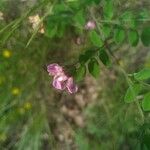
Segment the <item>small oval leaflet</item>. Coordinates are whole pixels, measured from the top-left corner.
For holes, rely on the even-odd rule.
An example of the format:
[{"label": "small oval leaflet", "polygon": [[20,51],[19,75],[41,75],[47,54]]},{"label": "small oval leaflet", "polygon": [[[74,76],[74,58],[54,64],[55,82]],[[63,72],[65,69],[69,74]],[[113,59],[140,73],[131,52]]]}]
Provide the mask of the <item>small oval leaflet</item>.
[{"label": "small oval leaflet", "polygon": [[75,79],[78,81],[84,80],[82,79],[85,77],[86,73],[86,66],[85,65],[81,65],[76,71]]},{"label": "small oval leaflet", "polygon": [[92,58],[89,63],[88,66],[89,73],[94,77],[97,78],[99,76],[100,72],[100,67],[98,61],[94,58]]},{"label": "small oval leaflet", "polygon": [[99,52],[99,57],[103,64],[107,66],[109,66],[111,62],[110,61],[109,57],[105,49],[101,49]]},{"label": "small oval leaflet", "polygon": [[150,44],[150,27],[145,27],[142,32],[141,36],[141,40],[144,45],[145,46],[149,46]]},{"label": "small oval leaflet", "polygon": [[138,80],[145,80],[150,78],[150,68],[145,68],[140,71],[136,73],[134,73],[134,78]]},{"label": "small oval leaflet", "polygon": [[123,29],[119,27],[117,27],[114,31],[114,40],[115,42],[120,44],[121,43],[124,41],[125,37],[125,33],[124,29]]},{"label": "small oval leaflet", "polygon": [[136,98],[136,97],[141,90],[141,88],[142,88],[140,84],[132,84],[134,85],[130,85],[126,92],[124,99],[125,102],[128,103],[133,102]]},{"label": "small oval leaflet", "polygon": [[144,98],[142,102],[142,107],[144,111],[150,111],[150,92],[146,94],[145,93]]},{"label": "small oval leaflet", "polygon": [[139,41],[139,36],[137,31],[132,30],[128,32],[128,37],[129,43],[133,46],[137,46],[137,45]]},{"label": "small oval leaflet", "polygon": [[91,31],[90,34],[90,39],[93,45],[99,47],[101,47],[103,44],[103,42],[100,37],[96,32],[97,31]]}]

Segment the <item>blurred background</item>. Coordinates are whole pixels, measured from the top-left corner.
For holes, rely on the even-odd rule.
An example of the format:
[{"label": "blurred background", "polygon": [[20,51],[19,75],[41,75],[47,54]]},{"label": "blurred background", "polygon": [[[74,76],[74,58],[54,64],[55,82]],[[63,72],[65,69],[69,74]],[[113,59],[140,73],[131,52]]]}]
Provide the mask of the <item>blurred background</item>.
[{"label": "blurred background", "polygon": [[[101,20],[101,13],[103,2],[101,6],[100,0],[93,0],[95,1],[85,0],[82,1],[75,0],[0,0],[0,150],[150,150],[150,116],[149,112],[143,112],[141,108],[134,103],[128,104],[124,102],[124,94],[128,87],[126,80],[123,74],[119,72],[117,66],[112,59],[112,65],[106,68],[101,62],[100,67],[101,72],[97,80],[87,73],[84,79],[77,83],[79,87],[79,91],[73,95],[55,90],[51,85],[52,79],[46,71],[45,66],[51,63],[58,63],[65,66],[72,64],[78,60],[79,55],[85,51],[91,45],[88,38],[88,32],[83,29],[87,21],[93,19],[93,16]],[[118,59],[121,66],[125,69],[127,73],[133,73],[145,66],[150,67],[150,51],[149,47],[144,47],[140,40],[136,48],[126,43],[117,46],[115,54]],[[116,8],[114,15],[117,18],[127,11],[133,11],[133,14],[140,16],[146,19],[150,19],[150,0],[115,0],[112,7]],[[145,24],[150,27],[150,23],[148,20]],[[108,12],[111,6],[107,8]],[[114,27],[110,27],[112,31]],[[140,25],[139,30],[142,30]]]}]

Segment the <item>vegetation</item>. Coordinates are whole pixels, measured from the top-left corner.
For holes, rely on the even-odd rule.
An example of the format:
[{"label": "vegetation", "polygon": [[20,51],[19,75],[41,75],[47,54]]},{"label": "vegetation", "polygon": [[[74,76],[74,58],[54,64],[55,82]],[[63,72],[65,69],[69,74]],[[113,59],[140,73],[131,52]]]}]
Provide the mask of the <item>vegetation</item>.
[{"label": "vegetation", "polygon": [[[149,50],[150,44],[150,2],[147,0],[81,0],[1,0],[0,3],[0,149],[7,150],[74,150],[150,150],[150,145],[150,54]],[[56,90],[57,86],[52,86],[53,79],[47,71],[47,65],[56,63],[63,67],[65,74],[72,77],[78,87],[78,93],[71,94],[63,90]]]}]

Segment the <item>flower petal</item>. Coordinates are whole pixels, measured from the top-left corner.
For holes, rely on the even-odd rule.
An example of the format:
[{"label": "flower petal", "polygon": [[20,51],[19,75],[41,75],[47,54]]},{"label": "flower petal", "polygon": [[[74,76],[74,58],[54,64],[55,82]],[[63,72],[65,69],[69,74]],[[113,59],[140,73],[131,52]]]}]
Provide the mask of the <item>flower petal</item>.
[{"label": "flower petal", "polygon": [[61,90],[64,90],[66,87],[66,82],[68,78],[65,74],[62,74],[58,76],[54,76],[53,83],[54,88]]},{"label": "flower petal", "polygon": [[54,75],[54,80],[60,81],[63,82],[61,81],[65,81],[69,78],[63,73],[60,74],[55,76]]},{"label": "flower petal", "polygon": [[86,25],[85,24],[85,29],[88,30],[92,30],[96,28],[96,23],[93,21],[88,21]]},{"label": "flower petal", "polygon": [[53,83],[53,87],[59,90],[64,90],[65,88],[65,83],[57,80],[54,80]]},{"label": "flower petal", "polygon": [[71,76],[70,78],[68,78],[66,85],[68,92],[72,94],[72,93],[76,93],[78,90],[78,88],[76,84],[74,84],[73,79]]},{"label": "flower petal", "polygon": [[63,68],[57,64],[56,63],[52,63],[54,64],[51,64],[47,66],[47,70],[49,74],[50,75],[55,76],[60,74],[63,73]]}]

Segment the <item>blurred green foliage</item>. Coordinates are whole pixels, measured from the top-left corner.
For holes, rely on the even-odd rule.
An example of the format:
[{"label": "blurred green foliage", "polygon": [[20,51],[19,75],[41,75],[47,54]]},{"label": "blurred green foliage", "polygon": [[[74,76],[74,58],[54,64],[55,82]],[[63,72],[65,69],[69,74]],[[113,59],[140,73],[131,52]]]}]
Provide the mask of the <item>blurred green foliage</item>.
[{"label": "blurred green foliage", "polygon": [[[70,123],[74,132],[74,143],[79,150],[106,150],[110,149],[123,150],[129,149],[146,150],[150,149],[150,93],[150,65],[144,68],[144,63],[149,63],[146,59],[147,55],[149,61],[149,52],[147,48],[150,44],[150,14],[149,10],[150,2],[143,0],[140,5],[136,0],[121,1],[105,0],[41,0],[37,1],[15,0],[0,0],[0,10],[3,14],[0,23],[0,121],[0,149],[37,150],[44,149],[72,149],[70,146],[62,147],[54,132],[57,118],[54,117],[56,112],[60,115],[60,93],[51,89],[48,76],[45,70],[46,65],[55,62],[62,64],[68,72],[72,72],[77,81],[82,81],[89,74],[96,78],[100,77],[103,70],[107,69],[114,70],[117,79],[113,82],[108,78],[112,75],[106,73],[102,76],[107,76],[107,80],[98,81],[102,91],[95,103],[90,104],[82,111],[86,118],[86,124],[84,128],[80,128],[72,123]],[[85,26],[88,21],[94,21],[97,27],[92,30],[85,30]],[[35,19],[38,23],[34,27],[28,18],[32,16],[32,21]],[[146,52],[146,56],[138,54],[138,49]],[[132,60],[137,58],[136,64],[132,64]],[[144,59],[143,64],[138,62]],[[79,44],[75,41],[79,38]],[[123,51],[127,45],[128,49]],[[38,14],[37,19],[33,18]],[[131,65],[132,71],[130,70]]]}]

